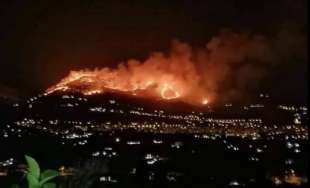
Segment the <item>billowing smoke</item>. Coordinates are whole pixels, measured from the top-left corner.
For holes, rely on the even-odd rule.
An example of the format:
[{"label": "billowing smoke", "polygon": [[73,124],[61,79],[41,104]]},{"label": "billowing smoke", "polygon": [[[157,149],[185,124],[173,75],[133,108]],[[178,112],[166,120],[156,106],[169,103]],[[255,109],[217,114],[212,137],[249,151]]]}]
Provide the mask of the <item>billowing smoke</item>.
[{"label": "billowing smoke", "polygon": [[220,92],[222,97],[229,99],[244,97],[250,89],[257,86],[257,84],[263,77],[267,68],[274,59],[272,49],[266,38],[257,35],[253,36],[243,33],[234,33],[227,31],[223,31],[217,36],[211,39],[211,41],[207,44],[205,49],[199,50],[196,56],[197,60],[196,64],[200,66],[199,70],[202,77],[204,88],[208,88],[209,92],[215,99]]},{"label": "billowing smoke", "polygon": [[219,93],[224,93],[226,98],[233,98],[240,97],[253,87],[265,75],[265,67],[268,66],[273,59],[272,50],[267,40],[262,36],[252,35],[244,33],[235,33],[227,31],[222,31],[219,35],[214,37],[208,42],[204,48],[195,48],[188,44],[177,40],[172,41],[171,49],[169,53],[156,52],[151,54],[145,61],[141,61],[133,59],[129,60],[125,63],[120,63],[117,68],[98,68],[94,70],[87,70],[71,71],[70,74],[54,86],[50,87],[47,91],[49,93],[59,90],[73,90],[88,94],[101,93],[110,90],[125,92],[132,95],[152,97],[166,99],[177,99],[194,104],[205,104],[219,100]]}]

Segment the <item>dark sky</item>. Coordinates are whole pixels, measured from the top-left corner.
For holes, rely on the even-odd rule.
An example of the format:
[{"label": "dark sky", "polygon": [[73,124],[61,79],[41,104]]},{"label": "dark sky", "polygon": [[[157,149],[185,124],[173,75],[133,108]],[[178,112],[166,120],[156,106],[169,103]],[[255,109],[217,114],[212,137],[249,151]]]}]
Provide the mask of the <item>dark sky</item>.
[{"label": "dark sky", "polygon": [[[307,0],[301,0],[253,0],[249,1],[239,0],[217,0],[213,1],[201,0],[181,0],[157,1],[147,0],[143,1],[131,0],[126,1],[114,0],[109,1],[93,0],[81,0],[63,1],[47,0],[43,1],[9,0],[2,0],[0,4],[0,61],[1,65],[0,74],[0,93],[10,90],[21,96],[30,95],[42,91],[68,74],[69,70],[76,69],[109,66],[129,58],[146,58],[150,52],[159,50],[164,51],[168,49],[172,39],[179,39],[197,47],[203,46],[222,29],[227,28],[237,32],[247,32],[264,35],[272,39],[282,39],[277,42],[283,51],[281,61],[285,61],[271,70],[272,74],[269,74],[261,84],[262,89],[268,90],[276,96],[281,96],[290,100],[305,100],[307,91],[306,87],[307,67],[307,23]],[[295,51],[291,55],[285,56],[291,50]]]}]

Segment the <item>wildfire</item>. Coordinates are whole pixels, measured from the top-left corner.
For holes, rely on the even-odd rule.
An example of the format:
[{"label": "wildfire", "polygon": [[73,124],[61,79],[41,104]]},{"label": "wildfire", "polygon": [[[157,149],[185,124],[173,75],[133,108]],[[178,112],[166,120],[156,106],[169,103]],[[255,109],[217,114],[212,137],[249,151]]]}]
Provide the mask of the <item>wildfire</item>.
[{"label": "wildfire", "polygon": [[205,102],[201,103],[202,99],[209,95],[205,86],[201,81],[201,77],[198,71],[198,67],[191,60],[191,55],[185,51],[189,50],[187,45],[180,43],[176,43],[170,55],[166,56],[162,53],[155,53],[143,62],[135,60],[130,60],[125,63],[118,64],[117,68],[106,68],[91,70],[86,70],[72,71],[57,84],[47,89],[46,93],[49,94],[58,91],[68,91],[79,92],[85,95],[91,95],[109,92],[121,92],[129,95],[133,95],[139,97],[146,97],[167,100],[181,100],[181,101],[193,104],[206,104]]},{"label": "wildfire", "polygon": [[[168,74],[160,76],[150,74],[144,78],[144,80],[142,76],[133,76],[131,77],[125,74],[121,75],[119,70],[112,70],[104,68],[106,69],[90,71],[91,70],[71,71],[69,75],[63,79],[57,84],[46,90],[47,95],[56,91],[72,91],[79,92],[85,95],[91,95],[103,93],[107,91],[112,91],[121,92],[132,95],[146,97],[160,98],[164,100],[182,100],[188,102],[194,99],[194,94],[193,97],[189,90],[188,84],[180,79],[178,80],[176,76],[172,74]],[[205,105],[208,101],[204,97],[202,104]],[[199,104],[199,102],[189,102],[192,103]]]},{"label": "wildfire", "polygon": [[[120,92],[139,97],[147,97],[166,100],[180,100],[187,103],[201,105],[207,105],[214,102],[220,98],[228,99],[242,97],[246,91],[247,85],[253,85],[263,77],[264,69],[274,59],[270,45],[265,37],[253,35],[223,31],[211,38],[204,48],[197,49],[186,43],[174,40],[168,53],[159,52],[151,53],[149,57],[142,61],[131,59],[123,63],[118,63],[116,68],[104,68],[92,70],[84,70],[72,71],[63,79],[57,84],[47,89],[46,94],[52,93],[56,91],[70,91],[79,92],[86,95],[92,95],[109,91]],[[220,97],[222,91],[226,91],[224,95]]]}]

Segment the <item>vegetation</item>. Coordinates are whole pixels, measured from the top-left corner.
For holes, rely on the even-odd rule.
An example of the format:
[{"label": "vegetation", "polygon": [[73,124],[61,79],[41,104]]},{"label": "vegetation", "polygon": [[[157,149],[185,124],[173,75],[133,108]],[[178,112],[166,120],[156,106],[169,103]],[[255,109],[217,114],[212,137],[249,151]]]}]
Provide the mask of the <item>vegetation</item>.
[{"label": "vegetation", "polygon": [[[56,188],[56,184],[53,182],[51,182],[51,180],[58,176],[58,172],[54,170],[48,169],[44,171],[41,173],[40,167],[36,160],[29,156],[25,155],[25,158],[28,166],[28,170],[26,174],[27,179],[28,183],[28,188]],[[20,187],[16,184],[15,184],[10,188],[18,188]]]}]

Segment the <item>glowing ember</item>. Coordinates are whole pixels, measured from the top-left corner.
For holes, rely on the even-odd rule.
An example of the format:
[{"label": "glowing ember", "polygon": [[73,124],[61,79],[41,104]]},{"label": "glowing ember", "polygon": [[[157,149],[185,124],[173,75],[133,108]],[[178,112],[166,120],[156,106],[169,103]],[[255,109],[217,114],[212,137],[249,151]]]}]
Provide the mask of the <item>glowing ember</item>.
[{"label": "glowing ember", "polygon": [[208,98],[207,100],[206,98],[202,100],[202,104],[204,105],[208,104],[209,100],[208,102]]}]

